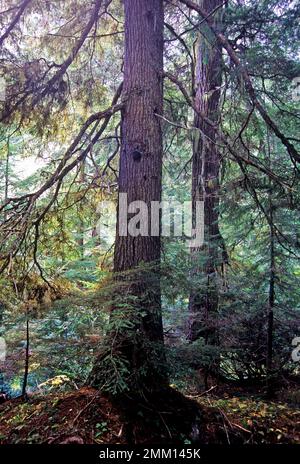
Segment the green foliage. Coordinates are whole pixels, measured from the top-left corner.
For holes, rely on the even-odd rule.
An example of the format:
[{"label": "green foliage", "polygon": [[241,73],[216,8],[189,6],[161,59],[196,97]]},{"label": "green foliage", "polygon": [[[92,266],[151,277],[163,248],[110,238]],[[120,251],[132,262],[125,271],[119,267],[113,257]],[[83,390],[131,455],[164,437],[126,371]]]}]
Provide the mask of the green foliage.
[{"label": "green foliage", "polygon": [[[270,283],[270,215],[275,229],[275,279],[274,370],[276,375],[295,373],[296,367],[290,360],[291,340],[299,331],[300,294],[299,289],[299,201],[299,171],[281,143],[253,109],[239,70],[224,53],[220,127],[237,154],[244,156],[242,163],[218,140],[218,148],[222,159],[219,222],[222,239],[215,240],[218,273],[217,290],[219,299],[217,319],[219,347],[207,344],[203,337],[191,345],[186,342],[189,295],[196,289],[201,295],[206,293],[206,276],[201,272],[191,275],[190,255],[183,238],[163,238],[160,277],[164,323],[171,378],[182,387],[197,370],[208,368],[220,359],[220,372],[226,379],[253,382],[266,380],[266,316]],[[20,391],[24,357],[24,315],[29,306],[33,353],[29,384],[31,389],[58,376],[65,376],[80,385],[85,381],[95,358],[100,357],[97,384],[113,394],[126,391],[130,383],[145,379],[154,366],[158,371],[165,368],[161,358],[161,347],[146,341],[141,328],[145,320],[159,269],[140,268],[140,274],[149,274],[139,300],[130,295],[130,285],[136,285],[134,276],[128,288],[128,276],[120,283],[109,279],[112,263],[114,237],[97,235],[97,224],[105,225],[106,219],[99,213],[98,204],[103,200],[116,201],[120,136],[120,116],[114,115],[100,139],[89,151],[86,157],[64,176],[58,192],[52,187],[39,198],[28,221],[30,226],[50,206],[40,223],[37,237],[32,229],[26,234],[18,252],[10,254],[7,271],[0,280],[0,334],[5,335],[12,350],[19,358],[7,378],[13,395]],[[20,97],[22,102],[0,126],[0,198],[22,196],[37,191],[53,174],[88,117],[108,107],[122,77],[123,49],[123,15],[120,1],[114,1],[108,7],[109,14],[102,15],[59,82],[42,97],[40,91],[70,54],[90,16],[90,4],[81,0],[60,2],[46,1],[44,9],[35,1],[1,50],[0,76],[5,77],[7,94],[0,110],[12,109]],[[299,103],[292,99],[292,80],[300,74],[299,53],[299,3],[282,0],[229,1],[224,13],[224,31],[243,65],[247,67],[258,97],[272,119],[298,149]],[[164,113],[166,120],[161,122],[164,137],[163,200],[190,201],[192,149],[204,138],[199,130],[194,128],[194,112],[176,85],[166,78],[164,82]],[[185,87],[188,95],[193,95],[192,78],[198,31],[204,33],[211,46],[215,41],[206,25],[193,13],[185,15],[168,3],[165,14],[166,20],[184,41],[177,40],[168,28],[165,32],[165,69],[173,74]],[[120,339],[145,354],[137,371],[132,371],[121,346],[114,346],[113,334],[121,335]],[[69,161],[74,161],[93,135],[95,127],[84,133]],[[14,236],[3,238],[0,260],[2,266],[4,254],[14,248]],[[0,213],[1,225],[5,223],[7,214],[15,215],[14,208],[8,207]],[[207,256],[200,252],[197,264],[203,269]],[[223,244],[229,257],[229,265],[222,258]],[[88,335],[98,338],[96,345],[84,339]],[[55,296],[48,288],[47,282],[56,288]],[[4,14],[0,21],[5,27],[7,18]],[[80,292],[66,297],[74,289]],[[51,304],[59,296],[64,298]]]}]

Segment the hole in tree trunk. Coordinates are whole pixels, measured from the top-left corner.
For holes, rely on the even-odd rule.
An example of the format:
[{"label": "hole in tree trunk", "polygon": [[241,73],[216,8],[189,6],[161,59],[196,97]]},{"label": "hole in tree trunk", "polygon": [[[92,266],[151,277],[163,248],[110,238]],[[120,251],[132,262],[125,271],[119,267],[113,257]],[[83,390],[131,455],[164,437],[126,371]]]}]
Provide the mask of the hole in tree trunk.
[{"label": "hole in tree trunk", "polygon": [[138,150],[134,150],[132,153],[133,160],[136,162],[140,162],[142,157],[142,153]]}]

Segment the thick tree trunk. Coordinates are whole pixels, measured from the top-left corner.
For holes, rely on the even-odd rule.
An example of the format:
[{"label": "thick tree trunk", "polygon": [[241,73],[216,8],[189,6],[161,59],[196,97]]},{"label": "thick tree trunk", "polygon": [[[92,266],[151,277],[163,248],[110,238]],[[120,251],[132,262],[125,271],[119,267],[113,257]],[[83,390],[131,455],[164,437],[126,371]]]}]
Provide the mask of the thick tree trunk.
[{"label": "thick tree trunk", "polygon": [[[160,120],[155,113],[162,114],[163,90],[162,78],[163,66],[163,9],[162,0],[125,0],[125,44],[124,95],[128,98],[122,121],[122,140],[119,179],[119,193],[127,193],[127,200],[128,204],[134,201],[144,201],[150,209],[150,201],[160,201],[161,195],[162,149],[162,137]],[[117,272],[133,268],[143,262],[158,262],[160,258],[160,237],[122,237],[118,234],[116,244],[114,265]]]},{"label": "thick tree trunk", "polygon": [[[188,337],[191,342],[202,336],[208,344],[217,345],[217,332],[216,328],[218,305],[218,278],[217,271],[220,242],[220,236],[218,224],[220,156],[216,144],[216,134],[213,128],[204,122],[202,118],[195,114],[194,125],[200,130],[196,138],[195,136],[192,169],[192,191],[193,211],[196,211],[196,201],[204,201],[204,247],[192,250],[192,272],[194,285],[191,293],[189,306],[190,312],[190,320]],[[211,120],[218,122],[220,97],[220,88],[222,81],[222,50],[219,44],[209,32],[204,23],[198,40],[197,47],[195,86],[195,93],[194,102],[197,109],[203,113]],[[202,0],[202,6],[209,14],[223,3],[219,0]],[[214,25],[219,24],[222,12],[219,8],[214,17]]]},{"label": "thick tree trunk", "polygon": [[[161,201],[162,155],[163,151],[160,119],[155,115],[163,113],[163,0],[124,0],[125,14],[125,52],[123,97],[126,103],[122,115],[121,147],[119,177],[119,194],[126,194],[128,205],[135,201],[142,201],[148,206],[149,214],[151,201]],[[119,232],[121,216],[125,213],[119,200],[117,231],[114,259],[114,268],[117,287],[111,314],[112,333],[110,334],[112,350],[127,367],[129,372],[126,381],[130,389],[137,390],[160,388],[165,378],[159,268],[160,260],[160,236],[150,236],[151,220],[147,226],[149,236],[122,236]],[[92,383],[100,384],[98,373]],[[122,326],[122,320],[133,325],[130,327]],[[127,225],[132,216],[128,216]]]}]

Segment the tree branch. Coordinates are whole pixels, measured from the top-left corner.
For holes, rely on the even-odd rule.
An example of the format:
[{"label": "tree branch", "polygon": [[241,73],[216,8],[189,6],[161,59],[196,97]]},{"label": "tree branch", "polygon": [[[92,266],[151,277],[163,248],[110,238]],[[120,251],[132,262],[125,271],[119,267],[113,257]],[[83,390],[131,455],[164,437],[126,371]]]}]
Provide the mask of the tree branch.
[{"label": "tree branch", "polygon": [[31,2],[31,0],[24,0],[22,4],[20,5],[18,13],[16,15],[10,24],[7,29],[4,33],[0,38],[0,47],[1,47],[3,43],[15,27],[19,21],[24,12],[27,7]]},{"label": "tree branch", "polygon": [[91,30],[94,25],[98,21],[99,13],[103,0],[96,0],[94,8],[89,21],[83,31],[79,39],[73,48],[70,54],[66,60],[62,63],[59,70],[55,74],[48,82],[45,88],[41,93],[40,98],[44,97],[46,95],[56,82],[60,80],[74,60],[83,45]]},{"label": "tree branch", "polygon": [[[247,165],[251,166],[255,168],[267,176],[273,179],[278,184],[286,186],[286,185],[282,180],[266,167],[250,159],[248,155],[247,159],[240,154],[235,151],[234,147],[235,141],[231,144],[227,136],[221,131],[220,131],[218,126],[212,121],[202,112],[197,109],[187,91],[181,81],[178,80],[175,76],[168,72],[164,72],[164,76],[168,78],[178,87],[185,99],[188,104],[203,120],[207,124],[214,129],[218,138],[222,142],[234,159],[242,161]],[[189,129],[182,126],[180,127],[184,129]]]},{"label": "tree branch", "polygon": [[212,31],[215,35],[219,42],[224,48],[240,73],[244,81],[245,87],[252,103],[258,111],[267,125],[274,133],[286,148],[292,160],[300,163],[300,155],[294,146],[284,134],[280,130],[258,99],[247,69],[241,62],[236,53],[223,33],[218,31],[207,13],[197,4],[191,0],[178,0],[191,9],[199,13],[206,21]]},{"label": "tree branch", "polygon": [[[124,107],[124,103],[117,103],[120,97],[122,90],[122,85],[120,85],[112,101],[112,105],[106,110],[90,116],[69,148],[55,171],[42,187],[35,192],[19,197],[8,199],[0,208],[0,212],[6,212],[7,218],[0,226],[2,238],[0,248],[6,248],[6,250],[0,257],[3,264],[0,270],[0,274],[7,268],[12,258],[16,256],[31,228],[34,227],[37,235],[39,225],[53,205],[59,193],[63,180],[68,173],[81,162],[85,159],[91,149],[100,138],[106,128],[112,116]],[[78,150],[77,146],[84,135],[89,126],[94,122],[98,123],[100,120],[104,120],[101,126],[88,144],[72,162],[68,163],[71,158]],[[34,218],[33,213],[37,200],[56,183],[56,188],[54,193],[47,205],[39,213],[37,210],[38,215]],[[36,249],[34,249],[34,256],[36,261]]]}]

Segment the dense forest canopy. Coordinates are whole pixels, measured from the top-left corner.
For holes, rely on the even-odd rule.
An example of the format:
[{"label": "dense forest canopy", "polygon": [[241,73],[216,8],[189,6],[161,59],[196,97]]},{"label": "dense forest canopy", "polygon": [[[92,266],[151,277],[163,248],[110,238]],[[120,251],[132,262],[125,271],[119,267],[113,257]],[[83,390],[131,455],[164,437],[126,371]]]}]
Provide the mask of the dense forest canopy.
[{"label": "dense forest canopy", "polygon": [[[271,400],[288,391],[296,404],[299,367],[300,251],[300,149],[299,126],[300,112],[299,1],[283,0],[22,0],[1,0],[0,11],[0,335],[8,350],[0,365],[0,388],[7,397],[22,395],[24,401],[38,390],[45,394],[59,386],[62,390],[87,385],[113,397],[156,398],[157,392],[189,408],[188,398],[174,396],[174,388],[192,396],[225,385],[234,388],[254,388]],[[176,233],[175,224],[181,224],[183,205],[190,206],[192,234]],[[145,219],[137,202],[170,208]],[[203,215],[201,226],[203,242],[189,246],[198,228],[199,204]],[[126,195],[127,205],[125,227],[132,226],[135,233],[122,234],[124,211],[121,194]],[[164,232],[169,218],[169,233]]]}]

